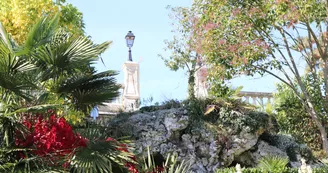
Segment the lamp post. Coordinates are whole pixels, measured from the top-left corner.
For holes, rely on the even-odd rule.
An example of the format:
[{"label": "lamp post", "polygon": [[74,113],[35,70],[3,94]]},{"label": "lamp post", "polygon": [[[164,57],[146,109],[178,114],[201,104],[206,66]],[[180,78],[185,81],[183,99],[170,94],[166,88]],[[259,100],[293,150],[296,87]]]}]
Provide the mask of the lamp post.
[{"label": "lamp post", "polygon": [[131,49],[133,45],[135,37],[133,33],[131,32],[133,31],[129,31],[127,35],[125,37],[127,45],[127,46],[129,49],[129,59],[127,60],[132,61],[133,61],[132,58]]}]

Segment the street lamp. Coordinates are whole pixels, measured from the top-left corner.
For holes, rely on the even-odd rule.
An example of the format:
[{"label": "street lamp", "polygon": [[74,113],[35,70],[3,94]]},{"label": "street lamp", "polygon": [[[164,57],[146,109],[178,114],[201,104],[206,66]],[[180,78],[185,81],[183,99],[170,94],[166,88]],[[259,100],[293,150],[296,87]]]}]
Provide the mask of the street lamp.
[{"label": "street lamp", "polygon": [[132,58],[131,49],[133,45],[135,37],[133,33],[131,32],[133,31],[129,31],[127,35],[125,37],[127,45],[127,46],[129,49],[129,59],[127,60],[132,61]]}]

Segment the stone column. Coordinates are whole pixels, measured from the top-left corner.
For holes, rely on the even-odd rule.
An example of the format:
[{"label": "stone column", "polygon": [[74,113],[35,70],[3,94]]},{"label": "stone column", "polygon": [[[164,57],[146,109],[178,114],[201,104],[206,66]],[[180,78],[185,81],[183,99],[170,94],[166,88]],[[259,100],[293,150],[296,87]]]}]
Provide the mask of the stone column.
[{"label": "stone column", "polygon": [[123,64],[124,80],[123,99],[122,97],[124,109],[125,112],[134,111],[138,109],[139,107],[140,97],[140,93],[139,74],[139,64],[135,62],[128,61]]},{"label": "stone column", "polygon": [[198,98],[204,98],[208,97],[207,79],[207,68],[204,66],[199,69],[198,70],[195,74],[195,96]]},{"label": "stone column", "polygon": [[256,99],[257,99],[254,95],[252,98],[251,96],[253,103],[253,105],[257,105],[257,103]]}]

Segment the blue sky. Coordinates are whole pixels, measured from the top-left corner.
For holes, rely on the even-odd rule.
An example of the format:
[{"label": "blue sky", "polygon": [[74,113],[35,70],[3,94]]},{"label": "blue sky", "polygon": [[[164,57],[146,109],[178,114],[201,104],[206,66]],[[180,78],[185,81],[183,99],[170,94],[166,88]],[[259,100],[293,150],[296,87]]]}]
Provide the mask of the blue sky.
[{"label": "blue sky", "polygon": [[[109,69],[120,71],[120,73],[117,77],[118,82],[123,82],[123,75],[121,71],[122,64],[128,59],[128,49],[125,42],[125,36],[130,29],[136,36],[132,52],[133,60],[140,63],[140,75],[141,99],[152,96],[155,100],[160,102],[169,99],[177,99],[181,100],[187,97],[187,77],[184,71],[173,72],[169,70],[158,56],[158,54],[169,56],[163,49],[165,47],[164,42],[165,38],[169,40],[173,37],[171,21],[168,15],[171,12],[165,8],[169,5],[174,6],[190,6],[193,0],[167,0],[163,1],[157,0],[139,0],[135,1],[129,0],[95,0],[91,1],[83,0],[69,0],[68,2],[76,6],[83,13],[86,26],[86,33],[91,36],[96,43],[100,43],[109,40],[113,41],[111,47],[102,55],[105,66],[99,61],[95,66],[100,72]],[[253,91],[272,92],[276,81],[271,77],[267,77],[261,78],[257,75],[255,78],[245,77],[235,79],[231,81],[232,86],[238,86],[243,85],[245,91]]]}]

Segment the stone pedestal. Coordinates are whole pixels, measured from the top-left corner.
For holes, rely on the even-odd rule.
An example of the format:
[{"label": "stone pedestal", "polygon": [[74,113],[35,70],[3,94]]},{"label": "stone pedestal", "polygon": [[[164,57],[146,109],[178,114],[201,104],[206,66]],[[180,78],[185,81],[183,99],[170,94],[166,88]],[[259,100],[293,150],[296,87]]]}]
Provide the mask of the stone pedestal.
[{"label": "stone pedestal", "polygon": [[207,68],[204,66],[199,69],[198,70],[195,74],[195,96],[198,98],[204,98],[208,97],[208,93],[207,80],[207,74],[208,76]]},{"label": "stone pedestal", "polygon": [[123,102],[124,110],[125,112],[134,111],[138,109],[139,108],[140,96],[139,74],[139,64],[135,62],[128,61],[123,64],[124,81],[123,98]]}]

